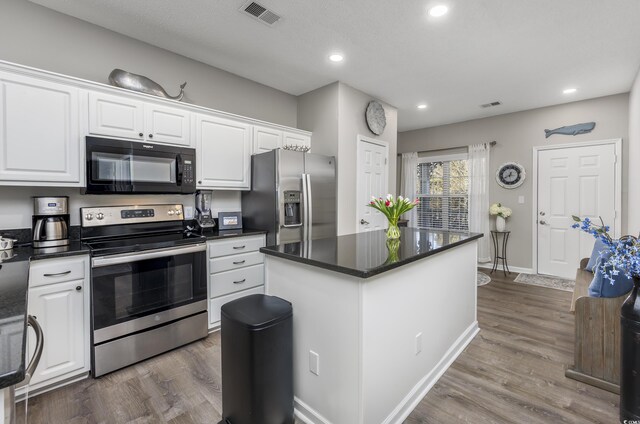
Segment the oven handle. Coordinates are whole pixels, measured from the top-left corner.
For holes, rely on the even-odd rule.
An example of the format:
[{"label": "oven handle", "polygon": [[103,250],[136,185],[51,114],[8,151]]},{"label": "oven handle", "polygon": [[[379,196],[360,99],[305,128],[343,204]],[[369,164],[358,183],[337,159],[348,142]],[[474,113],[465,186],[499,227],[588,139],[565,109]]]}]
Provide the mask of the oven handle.
[{"label": "oven handle", "polygon": [[138,261],[157,258],[191,253],[202,252],[206,251],[206,244],[202,243],[186,247],[160,249],[136,253],[129,253],[92,258],[92,267],[95,268],[113,265],[136,262]]}]

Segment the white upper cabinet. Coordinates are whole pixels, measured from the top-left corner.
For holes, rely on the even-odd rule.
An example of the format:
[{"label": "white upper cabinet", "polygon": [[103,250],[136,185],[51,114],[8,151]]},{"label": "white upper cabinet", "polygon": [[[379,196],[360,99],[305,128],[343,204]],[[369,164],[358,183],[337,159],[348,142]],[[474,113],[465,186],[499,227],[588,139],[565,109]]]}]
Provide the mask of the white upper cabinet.
[{"label": "white upper cabinet", "polygon": [[227,189],[246,190],[250,189],[250,163],[252,136],[252,126],[246,123],[212,116],[199,114],[196,119],[197,181],[197,187],[203,189]]},{"label": "white upper cabinet", "polygon": [[283,146],[311,147],[311,140],[310,136],[296,133],[284,132]]},{"label": "white upper cabinet", "polygon": [[191,127],[190,118],[192,114],[188,111],[133,99],[128,97],[112,95],[99,92],[89,91],[89,133],[93,135],[141,140],[159,143],[167,143],[187,146],[191,144]]},{"label": "white upper cabinet", "polygon": [[124,97],[89,91],[89,134],[103,136],[110,136],[140,140],[144,139],[144,102]]},{"label": "white upper cabinet", "polygon": [[283,132],[279,130],[275,130],[267,127],[254,126],[253,133],[253,153],[256,154],[266,152],[277,148],[282,147],[283,137]]},{"label": "white upper cabinet", "polygon": [[11,182],[19,184],[30,184],[79,186],[81,172],[79,126],[79,93],[76,87],[56,83],[51,81],[0,71],[0,184]]},{"label": "white upper cabinet", "polygon": [[145,106],[145,125],[146,129],[145,134],[147,139],[151,141],[175,144],[189,146],[191,143],[190,131],[191,127],[190,118],[191,114],[187,111],[174,108],[147,103]]}]

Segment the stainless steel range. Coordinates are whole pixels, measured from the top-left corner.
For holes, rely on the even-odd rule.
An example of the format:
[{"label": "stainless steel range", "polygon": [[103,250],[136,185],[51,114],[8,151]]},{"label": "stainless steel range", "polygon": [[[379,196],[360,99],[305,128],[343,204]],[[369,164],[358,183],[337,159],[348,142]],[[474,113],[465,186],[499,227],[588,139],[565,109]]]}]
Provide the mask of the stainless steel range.
[{"label": "stainless steel range", "polygon": [[92,373],[97,377],[207,336],[207,314],[206,237],[190,232],[183,224],[183,206],[173,205],[154,205],[81,208],[81,239],[91,249],[92,347]]}]

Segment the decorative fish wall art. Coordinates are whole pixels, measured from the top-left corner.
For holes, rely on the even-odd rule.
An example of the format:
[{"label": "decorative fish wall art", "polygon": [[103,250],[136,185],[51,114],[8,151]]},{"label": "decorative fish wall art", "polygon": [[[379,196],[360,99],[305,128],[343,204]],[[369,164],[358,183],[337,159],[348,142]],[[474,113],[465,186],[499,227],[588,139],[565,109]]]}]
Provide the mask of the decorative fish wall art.
[{"label": "decorative fish wall art", "polygon": [[132,73],[119,69],[114,69],[109,76],[109,83],[114,86],[169,99],[180,101],[184,98],[184,88],[187,83],[183,83],[180,87],[181,91],[177,96],[170,96],[159,84],[144,76]]},{"label": "decorative fish wall art", "polygon": [[589,122],[569,126],[565,126],[551,130],[545,128],[545,138],[547,138],[554,134],[569,135],[573,135],[584,134],[589,133],[595,128],[596,124],[595,122]]}]

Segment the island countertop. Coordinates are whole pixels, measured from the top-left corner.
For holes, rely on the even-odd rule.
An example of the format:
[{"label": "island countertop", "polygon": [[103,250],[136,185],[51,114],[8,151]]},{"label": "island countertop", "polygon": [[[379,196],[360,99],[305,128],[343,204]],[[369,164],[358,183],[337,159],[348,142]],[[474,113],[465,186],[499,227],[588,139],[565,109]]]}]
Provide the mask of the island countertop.
[{"label": "island countertop", "polygon": [[262,253],[361,278],[368,278],[415,261],[481,238],[483,234],[477,233],[419,229],[413,228],[401,228],[401,239],[387,242],[385,230],[365,232],[307,241],[285,243],[274,246],[269,246],[259,249]]}]

